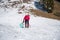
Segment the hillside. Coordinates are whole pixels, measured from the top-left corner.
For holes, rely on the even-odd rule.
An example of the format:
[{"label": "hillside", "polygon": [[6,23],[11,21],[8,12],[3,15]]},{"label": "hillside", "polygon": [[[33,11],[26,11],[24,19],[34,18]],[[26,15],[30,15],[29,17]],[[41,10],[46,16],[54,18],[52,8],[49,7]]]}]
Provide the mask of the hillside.
[{"label": "hillside", "polygon": [[[31,13],[32,11],[34,15],[40,16],[48,18],[56,19],[60,20],[60,3],[55,1],[54,4],[54,8],[53,13],[48,13],[41,10],[31,9]],[[59,13],[59,14],[58,15],[58,13]],[[54,15],[55,14],[57,15]]]}]

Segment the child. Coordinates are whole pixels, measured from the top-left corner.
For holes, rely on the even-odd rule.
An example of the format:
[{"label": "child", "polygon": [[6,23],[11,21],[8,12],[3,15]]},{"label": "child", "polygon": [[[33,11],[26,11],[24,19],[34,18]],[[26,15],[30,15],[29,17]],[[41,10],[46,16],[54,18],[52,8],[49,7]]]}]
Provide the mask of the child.
[{"label": "child", "polygon": [[30,16],[28,12],[27,15],[24,16],[23,23],[25,22],[25,28],[29,28],[29,24]]}]

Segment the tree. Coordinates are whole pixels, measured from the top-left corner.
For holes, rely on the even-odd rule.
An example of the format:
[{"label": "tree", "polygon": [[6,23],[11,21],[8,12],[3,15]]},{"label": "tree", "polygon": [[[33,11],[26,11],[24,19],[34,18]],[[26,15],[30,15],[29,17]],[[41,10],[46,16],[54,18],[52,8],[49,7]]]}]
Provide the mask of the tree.
[{"label": "tree", "polygon": [[54,0],[43,0],[45,8],[47,9],[48,13],[51,13],[53,11],[54,7]]}]

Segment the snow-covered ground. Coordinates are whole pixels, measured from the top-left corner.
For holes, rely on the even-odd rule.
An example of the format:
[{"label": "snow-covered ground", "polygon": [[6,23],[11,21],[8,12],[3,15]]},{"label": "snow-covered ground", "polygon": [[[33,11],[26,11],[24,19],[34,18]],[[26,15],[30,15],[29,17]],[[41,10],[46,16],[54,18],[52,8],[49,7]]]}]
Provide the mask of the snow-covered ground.
[{"label": "snow-covered ground", "polygon": [[[22,22],[24,15],[25,17],[25,12],[24,10],[22,14],[18,14],[18,8],[13,8],[7,9],[5,10],[4,8],[0,8],[0,40],[60,40],[60,21],[52,19],[41,17],[35,16],[31,14],[30,15],[31,19],[30,17],[30,28],[20,28],[19,24]],[[29,4],[25,4],[27,8],[27,6]]]}]

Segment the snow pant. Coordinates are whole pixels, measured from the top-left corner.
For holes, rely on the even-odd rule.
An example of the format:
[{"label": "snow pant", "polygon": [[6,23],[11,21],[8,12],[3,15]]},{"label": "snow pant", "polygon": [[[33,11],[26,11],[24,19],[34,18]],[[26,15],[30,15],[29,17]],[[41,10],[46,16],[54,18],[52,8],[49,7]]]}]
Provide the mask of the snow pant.
[{"label": "snow pant", "polygon": [[25,20],[25,28],[29,28],[29,20]]}]

